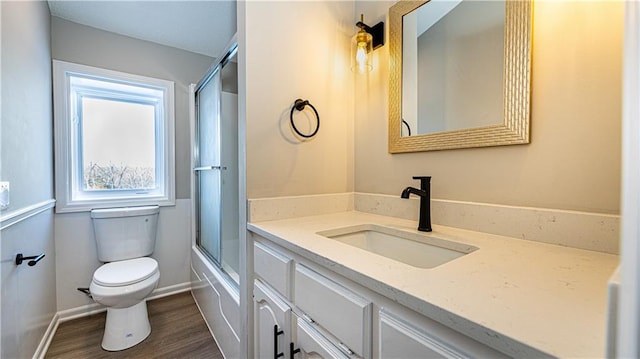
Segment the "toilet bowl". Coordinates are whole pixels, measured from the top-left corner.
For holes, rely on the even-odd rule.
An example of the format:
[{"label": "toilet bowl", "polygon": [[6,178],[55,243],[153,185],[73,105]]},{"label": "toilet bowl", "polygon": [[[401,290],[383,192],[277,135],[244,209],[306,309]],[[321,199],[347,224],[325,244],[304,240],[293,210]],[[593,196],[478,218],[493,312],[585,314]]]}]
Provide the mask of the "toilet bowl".
[{"label": "toilet bowl", "polygon": [[157,286],[159,279],[158,263],[153,258],[144,257],[108,263],[101,266],[95,271],[90,288],[90,293],[96,302],[107,307],[107,316],[102,344],[103,349],[110,351],[124,350],[141,342],[150,334],[151,330],[146,307],[146,298]]}]

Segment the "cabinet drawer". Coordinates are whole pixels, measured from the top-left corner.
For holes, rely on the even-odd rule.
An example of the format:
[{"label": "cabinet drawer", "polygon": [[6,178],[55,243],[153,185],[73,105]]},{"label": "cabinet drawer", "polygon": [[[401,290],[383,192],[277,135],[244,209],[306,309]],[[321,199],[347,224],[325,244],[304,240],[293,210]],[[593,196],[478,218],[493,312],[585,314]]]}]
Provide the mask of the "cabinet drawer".
[{"label": "cabinet drawer", "polygon": [[293,260],[280,252],[259,242],[254,242],[254,272],[274,289],[287,299],[291,299],[291,277]]},{"label": "cabinet drawer", "polygon": [[[403,318],[382,309],[379,313],[378,334],[378,351],[380,359],[432,358],[489,358],[496,359],[507,358],[505,355],[460,333],[454,331],[439,324],[422,321],[422,325],[418,326]],[[420,321],[420,317],[411,317],[410,321]]]},{"label": "cabinet drawer", "polygon": [[384,312],[380,312],[379,335],[379,354],[381,359],[399,358],[462,358],[463,356],[453,351],[442,343],[440,343],[404,322],[393,317]]},{"label": "cabinet drawer", "polygon": [[295,278],[294,282],[295,302],[298,307],[320,326],[331,333],[356,354],[363,357],[369,357],[371,345],[371,328],[372,306],[371,302],[312,270],[300,264],[296,264]]}]

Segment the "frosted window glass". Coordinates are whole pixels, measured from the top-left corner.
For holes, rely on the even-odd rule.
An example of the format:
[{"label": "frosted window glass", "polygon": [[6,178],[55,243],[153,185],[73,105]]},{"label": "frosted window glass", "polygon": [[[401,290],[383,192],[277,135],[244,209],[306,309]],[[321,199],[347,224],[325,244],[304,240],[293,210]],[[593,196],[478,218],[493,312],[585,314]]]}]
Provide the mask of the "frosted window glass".
[{"label": "frosted window glass", "polygon": [[141,189],[152,189],[156,187],[155,118],[155,109],[153,105],[105,99],[84,97],[82,101],[82,156],[83,184],[84,190]]}]

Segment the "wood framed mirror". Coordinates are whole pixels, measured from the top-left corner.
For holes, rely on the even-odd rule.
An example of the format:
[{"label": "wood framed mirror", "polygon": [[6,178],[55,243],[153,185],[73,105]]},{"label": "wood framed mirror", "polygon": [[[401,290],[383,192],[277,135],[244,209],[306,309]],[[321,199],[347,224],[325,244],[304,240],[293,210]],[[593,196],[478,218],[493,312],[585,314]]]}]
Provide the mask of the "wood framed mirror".
[{"label": "wood framed mirror", "polygon": [[389,153],[414,152],[521,144],[530,143],[530,97],[532,0],[481,1],[402,0],[389,9],[390,30]]}]

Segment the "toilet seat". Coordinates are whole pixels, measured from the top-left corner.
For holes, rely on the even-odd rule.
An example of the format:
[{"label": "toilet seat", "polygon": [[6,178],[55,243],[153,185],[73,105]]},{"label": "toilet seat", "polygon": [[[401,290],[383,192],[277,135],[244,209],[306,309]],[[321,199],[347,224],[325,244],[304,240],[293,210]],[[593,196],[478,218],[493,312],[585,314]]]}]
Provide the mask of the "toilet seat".
[{"label": "toilet seat", "polygon": [[149,278],[158,272],[158,264],[156,260],[146,257],[138,258],[108,263],[103,265],[95,271],[93,278],[93,282],[98,285],[106,287],[116,287],[129,285],[137,283]]}]

